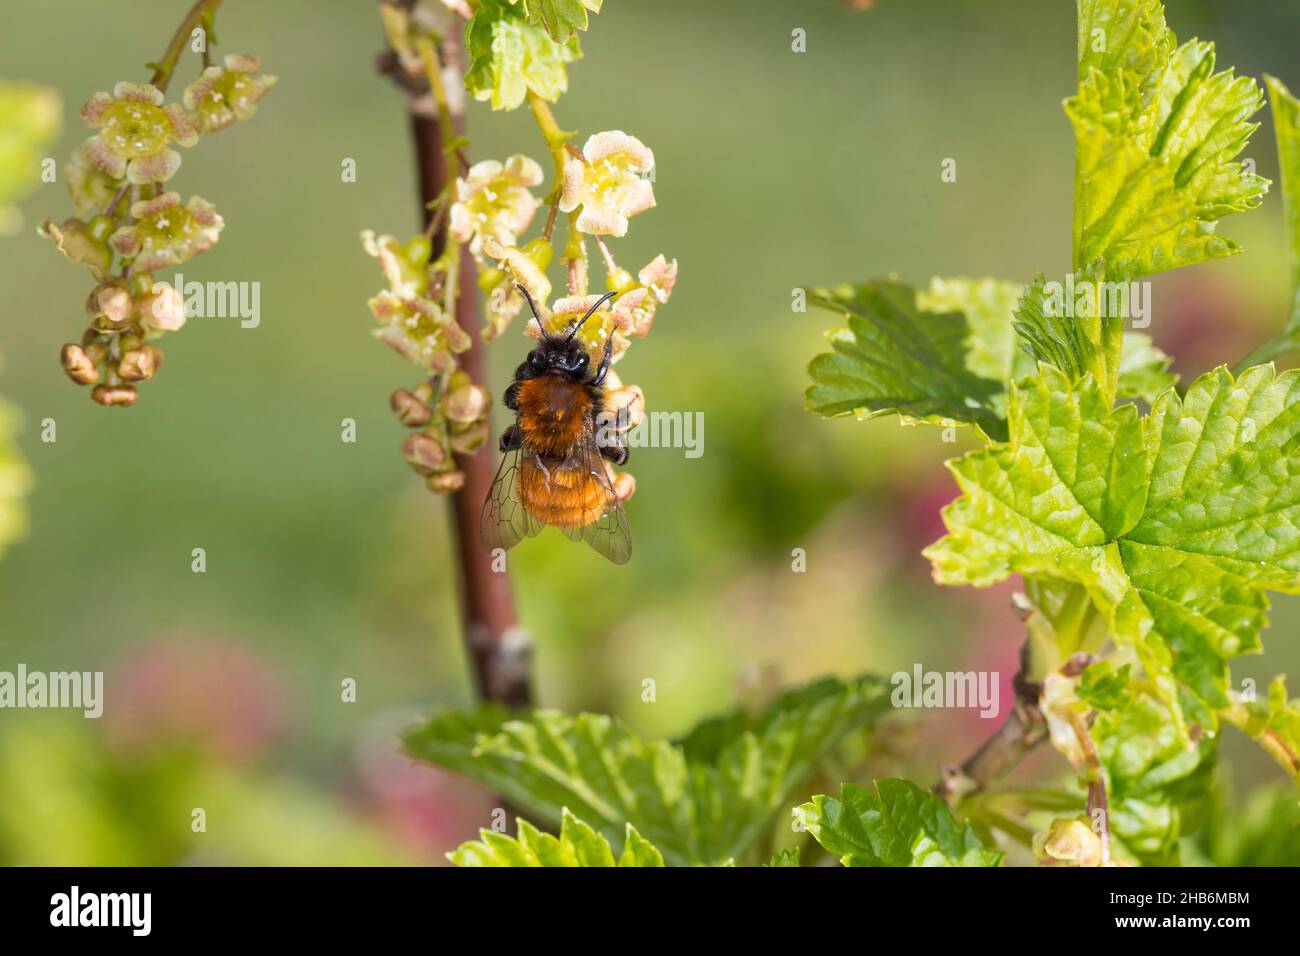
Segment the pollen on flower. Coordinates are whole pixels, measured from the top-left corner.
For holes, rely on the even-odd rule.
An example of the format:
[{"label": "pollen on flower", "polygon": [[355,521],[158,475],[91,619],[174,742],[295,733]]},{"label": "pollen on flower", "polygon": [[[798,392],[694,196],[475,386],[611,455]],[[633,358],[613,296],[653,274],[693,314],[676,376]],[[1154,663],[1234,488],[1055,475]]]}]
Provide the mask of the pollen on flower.
[{"label": "pollen on flower", "polygon": [[181,165],[181,156],[169,147],[173,143],[188,147],[197,142],[198,130],[192,120],[178,104],[163,105],[164,95],[153,85],[119,82],[111,93],[99,92],[83,106],[81,114],[87,125],[99,131],[82,146],[85,159],[95,168],[114,179],[124,179],[133,184],[164,182],[171,178]]},{"label": "pollen on flower", "polygon": [[182,207],[180,195],[175,192],[167,192],[157,197],[134,203],[130,212],[136,224],[119,228],[111,237],[112,245],[123,258],[133,260],[135,268],[146,271],[180,264],[209,249],[217,242],[225,222],[212,204],[197,195]]},{"label": "pollen on flower", "polygon": [[576,228],[590,235],[609,235],[620,237],[626,235],[629,218],[655,206],[653,184],[641,176],[654,168],[654,153],[638,139],[621,131],[606,131],[590,136],[582,151],[582,159],[570,158],[565,165],[562,192],[559,205],[561,211],[570,212],[581,207]]},{"label": "pollen on flower", "polygon": [[505,246],[513,245],[532,220],[540,202],[528,189],[543,182],[544,175],[538,162],[520,154],[512,155],[504,164],[494,160],[481,161],[470,168],[466,176],[456,180],[456,202],[450,207],[449,234],[454,241],[468,244],[472,254],[479,257],[487,240],[493,240]]},{"label": "pollen on flower", "polygon": [[258,103],[279,79],[274,75],[257,75],[261,67],[259,58],[253,56],[227,55],[222,66],[210,66],[183,92],[183,102],[187,108],[194,111],[201,131],[211,132],[252,116],[256,111]]}]

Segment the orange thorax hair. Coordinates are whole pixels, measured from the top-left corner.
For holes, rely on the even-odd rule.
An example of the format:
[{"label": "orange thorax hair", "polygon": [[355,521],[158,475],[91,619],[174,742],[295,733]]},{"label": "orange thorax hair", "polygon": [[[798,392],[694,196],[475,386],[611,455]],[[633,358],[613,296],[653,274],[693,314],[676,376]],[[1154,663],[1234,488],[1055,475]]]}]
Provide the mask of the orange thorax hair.
[{"label": "orange thorax hair", "polygon": [[588,386],[561,378],[540,377],[522,381],[518,391],[518,422],[526,445],[545,458],[566,458],[590,427],[594,398]]}]

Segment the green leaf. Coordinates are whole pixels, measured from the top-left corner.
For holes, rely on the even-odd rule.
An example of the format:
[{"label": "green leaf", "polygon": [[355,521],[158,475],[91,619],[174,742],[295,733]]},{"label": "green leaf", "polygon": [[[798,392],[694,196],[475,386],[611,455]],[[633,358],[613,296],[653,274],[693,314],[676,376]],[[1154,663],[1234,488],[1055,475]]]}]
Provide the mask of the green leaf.
[{"label": "green leaf", "polygon": [[758,717],[729,723],[733,731],[704,750],[698,743],[689,748],[663,741],[645,742],[623,723],[607,716],[539,711],[512,719],[495,707],[469,717],[453,713],[442,714],[407,732],[403,740],[407,754],[480,780],[543,822],[556,825],[567,807],[618,846],[629,822],[659,849],[669,865],[717,864],[746,855],[761,839],[798,788],[844,736],[889,710],[888,690],[878,678],[862,678],[847,684],[829,678],[782,695]]},{"label": "green leaf", "polygon": [[1003,853],[985,848],[970,826],[959,825],[941,798],[902,779],[888,779],[876,782],[876,793],[851,783],[842,783],[840,800],[822,794],[793,811],[798,820],[827,851],[839,857],[842,865],[855,867],[964,866],[994,867],[1000,865]]},{"label": "green leaf", "polygon": [[1076,272],[1091,272],[1111,280],[1128,279],[1238,253],[1237,243],[1216,235],[1217,219],[1258,206],[1269,184],[1234,161],[1258,125],[1247,121],[1262,105],[1262,94],[1251,77],[1235,77],[1231,70],[1215,73],[1214,44],[1193,40],[1179,47],[1166,25],[1158,0],[1079,0],[1079,90],[1065,105],[1076,134],[1076,180],[1074,226],[1074,263]]},{"label": "green leaf", "polygon": [[1084,671],[1077,688],[1078,697],[1096,710],[1119,710],[1129,702],[1129,688],[1132,666],[1126,663],[1116,671],[1110,661],[1102,660],[1089,665]]},{"label": "green leaf", "polygon": [[1076,380],[1090,373],[1099,381],[1109,380],[1114,369],[1118,398],[1140,398],[1150,403],[1166,388],[1177,383],[1177,376],[1167,371],[1172,360],[1154,345],[1150,337],[1140,332],[1122,332],[1122,321],[1114,324],[1110,320],[1128,314],[1128,283],[1113,283],[1092,279],[1078,289],[1067,282],[1050,285],[1040,273],[1024,292],[1016,306],[1014,327],[1023,341],[1025,352],[1034,360],[1049,363]]},{"label": "green leaf", "polygon": [[664,867],[664,861],[657,849],[642,837],[631,824],[627,825],[623,852],[616,861],[609,843],[606,838],[565,809],[562,813],[562,823],[559,837],[541,831],[522,818],[517,821],[518,838],[484,829],[480,831],[480,840],[463,843],[455,852],[446,855],[457,866],[484,867]]},{"label": "green leaf", "polygon": [[[958,421],[978,424],[986,435],[1005,438],[1006,397],[1011,383],[1034,372],[1037,362],[1020,346],[1013,317],[1019,304],[1021,310],[1042,302],[1042,276],[1029,289],[1017,283],[994,279],[934,278],[926,291],[918,293],[894,280],[840,287],[832,292],[813,290],[809,301],[847,317],[850,326],[829,333],[835,352],[817,356],[810,367],[809,409],[831,417],[852,412],[868,417],[892,412],[930,422]],[[1124,334],[1124,356],[1120,362],[1119,395],[1149,401],[1178,379],[1167,371],[1170,360],[1141,333]],[[1054,354],[1037,354],[1047,362],[1069,364]],[[1063,324],[1062,333],[1077,332],[1078,324]]]},{"label": "green leaf", "polygon": [[[1192,707],[1194,719],[1211,732],[1217,726],[1209,709],[1226,707],[1227,660],[1259,649],[1268,603],[1264,590],[1300,592],[1300,471],[1292,465],[1300,433],[1300,373],[1275,374],[1271,366],[1252,369],[1236,380],[1222,367],[1199,378],[1182,399],[1172,389],[1160,396],[1146,420],[1130,404],[1108,411],[1092,378],[1075,386],[1058,370],[1043,364],[1038,376],[1013,389],[1010,407],[1010,440],[948,463],[963,494],[943,511],[949,535],[927,549],[939,583],[987,586],[1014,574],[1081,583],[1120,643],[1134,649],[1146,675],[1181,725],[1183,708]],[[1179,697],[1178,684],[1193,696]]]},{"label": "green leaf", "polygon": [[969,325],[960,313],[929,313],[918,309],[915,290],[894,280],[880,280],[855,286],[842,286],[832,290],[811,289],[808,302],[839,313],[849,324],[827,334],[834,351],[814,357],[808,369],[813,382],[807,391],[807,409],[829,417],[852,413],[864,418],[893,413],[912,419],[935,423],[956,422],[975,424],[991,437],[1005,436],[1005,426],[996,403],[999,383],[974,375],[966,366],[965,347]]},{"label": "green leaf", "polygon": [[1126,332],[1123,337],[1123,348],[1119,366],[1117,394],[1121,398],[1139,398],[1151,404],[1165,390],[1177,384],[1178,376],[1168,370],[1173,359],[1155,346],[1150,336],[1139,332]]},{"label": "green leaf", "polygon": [[1288,698],[1285,675],[1277,675],[1270,683],[1265,701],[1236,702],[1222,713],[1224,718],[1248,735],[1260,742],[1292,779],[1300,784],[1300,699],[1292,700]]},{"label": "green leaf", "polygon": [[585,31],[588,27],[588,11],[599,13],[603,4],[603,0],[509,0],[513,4],[522,3],[529,23],[535,26],[541,25],[553,40],[562,43],[574,35],[578,31]]},{"label": "green leaf", "polygon": [[581,54],[576,34],[559,43],[549,36],[543,26],[530,22],[523,8],[506,0],[481,0],[466,30],[465,44],[470,63],[466,75],[466,87],[477,99],[490,101],[494,110],[511,110],[522,104],[530,90],[544,100],[555,101],[568,89],[565,64],[579,58]]},{"label": "green leaf", "polygon": [[1111,831],[1131,857],[1147,865],[1176,864],[1178,839],[1197,828],[1201,814],[1208,808],[1205,802],[1214,765],[1215,739],[1205,738],[1188,748],[1170,708],[1149,695],[1138,695],[1127,707],[1100,712],[1090,731],[1106,772]]},{"label": "green leaf", "polygon": [[801,867],[799,847],[794,847],[788,849],[782,850],[774,854],[767,865],[770,867]]}]

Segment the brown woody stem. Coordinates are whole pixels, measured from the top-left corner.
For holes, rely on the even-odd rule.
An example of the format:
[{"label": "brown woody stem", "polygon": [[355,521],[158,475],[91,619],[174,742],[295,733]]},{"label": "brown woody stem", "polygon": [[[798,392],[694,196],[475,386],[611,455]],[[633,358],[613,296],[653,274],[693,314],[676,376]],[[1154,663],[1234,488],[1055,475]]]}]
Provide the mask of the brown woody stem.
[{"label": "brown woody stem", "polygon": [[933,789],[951,801],[987,789],[1007,774],[1047,738],[1046,724],[1038,706],[1039,686],[1026,680],[1022,653],[1022,668],[1013,681],[1015,694],[1012,710],[1000,728],[960,765],[947,765],[942,768],[942,779]]},{"label": "brown woody stem", "polygon": [[[485,447],[470,455],[457,455],[457,467],[466,475],[462,488],[450,496],[455,562],[459,568],[461,617],[466,648],[480,698],[518,708],[530,705],[531,639],[517,623],[507,572],[493,570],[493,557],[480,545],[479,528],[481,511],[494,477],[492,454]],[[464,115],[453,115],[446,107],[446,98],[438,96],[440,110],[420,110],[412,98],[411,119],[423,225],[431,229],[432,257],[435,262],[447,248],[447,216],[437,216],[429,207],[446,194],[450,179],[448,145],[464,133]],[[487,385],[474,260],[470,255],[460,255],[454,318],[471,338],[471,348],[459,356],[460,366],[475,382]],[[445,54],[452,55],[455,38],[447,39]],[[450,120],[451,130],[443,125]]]}]

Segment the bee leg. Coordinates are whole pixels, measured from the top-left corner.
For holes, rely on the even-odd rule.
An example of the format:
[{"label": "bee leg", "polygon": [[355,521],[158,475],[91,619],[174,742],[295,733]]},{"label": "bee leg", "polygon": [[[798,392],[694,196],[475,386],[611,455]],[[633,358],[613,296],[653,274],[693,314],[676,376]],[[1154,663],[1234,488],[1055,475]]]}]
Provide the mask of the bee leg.
[{"label": "bee leg", "polygon": [[611,334],[606,340],[602,359],[594,376],[590,384],[594,386],[600,386],[604,381],[607,375],[611,362],[613,340]]},{"label": "bee leg", "polygon": [[520,386],[520,382],[515,380],[507,389],[504,394],[503,401],[506,408],[513,411],[518,411],[518,394]]},{"label": "bee leg", "polygon": [[522,447],[523,441],[522,431],[517,424],[507,427],[500,437],[499,447],[501,452],[517,450]]}]

